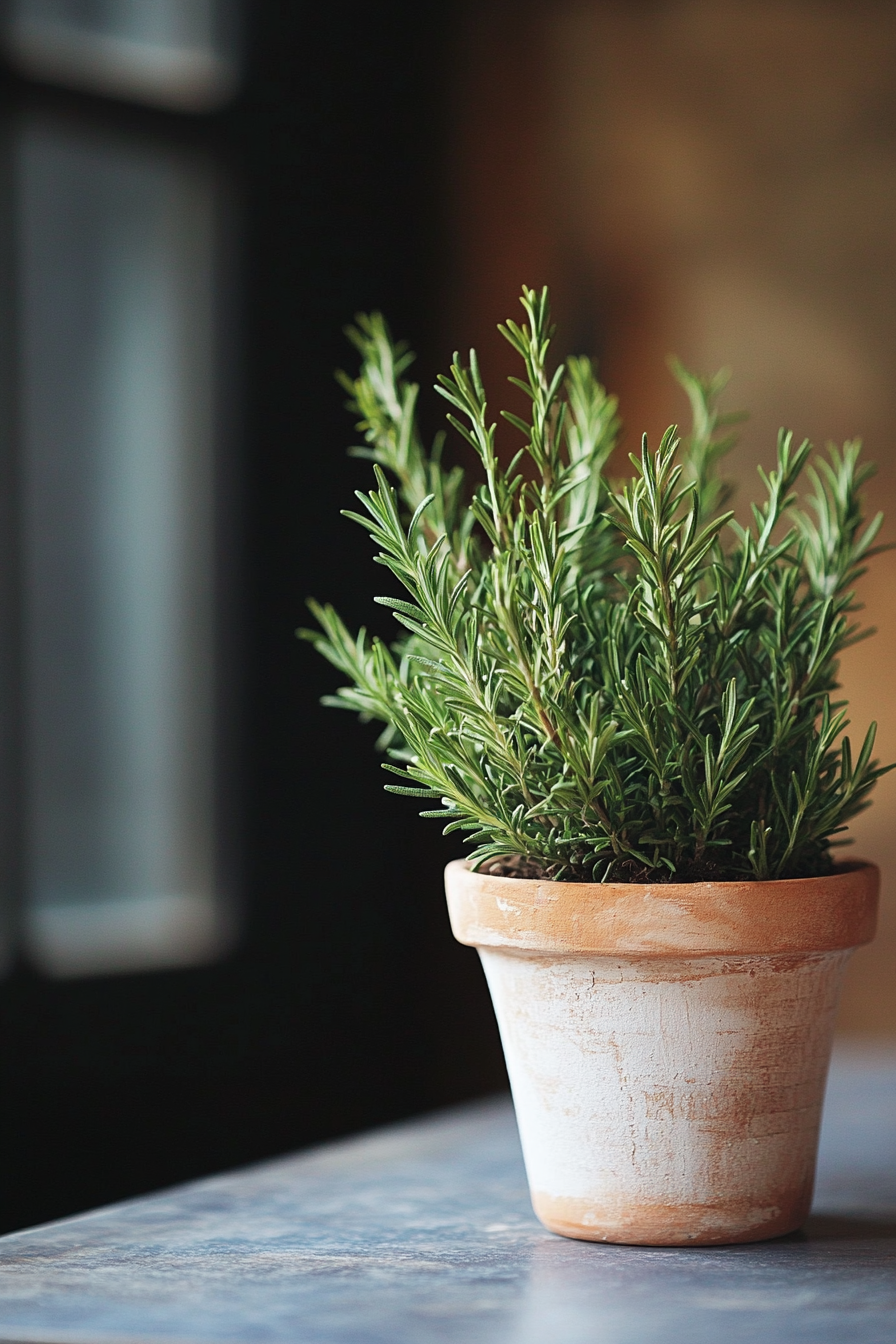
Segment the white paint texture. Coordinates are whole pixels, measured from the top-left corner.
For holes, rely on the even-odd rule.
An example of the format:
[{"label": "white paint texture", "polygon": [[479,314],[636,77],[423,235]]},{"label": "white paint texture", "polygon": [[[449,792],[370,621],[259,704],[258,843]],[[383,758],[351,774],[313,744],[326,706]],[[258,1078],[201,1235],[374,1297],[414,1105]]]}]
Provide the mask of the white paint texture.
[{"label": "white paint texture", "polygon": [[849,951],[804,955],[690,958],[545,956],[479,948],[498,1017],[536,1212],[552,1229],[588,1239],[672,1244],[757,1239],[792,1229],[804,1219],[810,1202],[823,1094],[840,985]]},{"label": "white paint texture", "polygon": [[535,1210],[548,1228],[573,1237],[651,1245],[708,1244],[762,1239],[796,1229],[809,1211],[825,1081],[841,982],[851,951],[874,934],[880,873],[873,865],[854,862],[824,877],[780,881],[649,885],[564,883],[474,874],[459,860],[446,869],[446,891],[454,936],[480,951],[500,1025]]}]

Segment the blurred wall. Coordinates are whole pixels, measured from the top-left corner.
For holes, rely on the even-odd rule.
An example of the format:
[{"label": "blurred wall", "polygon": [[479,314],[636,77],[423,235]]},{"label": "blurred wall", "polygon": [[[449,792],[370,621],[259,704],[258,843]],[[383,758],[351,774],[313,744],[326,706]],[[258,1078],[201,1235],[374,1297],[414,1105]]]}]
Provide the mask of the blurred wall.
[{"label": "blurred wall", "polygon": [[[478,343],[493,384],[512,366],[493,325],[515,309],[520,283],[552,284],[562,347],[598,353],[604,379],[621,397],[629,450],[645,429],[655,443],[666,424],[687,414],[664,365],[670,351],[701,372],[734,367],[727,406],[752,412],[731,464],[744,503],[754,489],[756,463],[768,462],[781,423],[818,443],[860,435],[879,470],[868,503],[887,512],[885,540],[896,538],[896,13],[892,4],[691,0],[628,4],[592,0],[523,6],[491,2],[471,15],[455,86],[454,203],[458,279],[445,345]],[[843,1004],[842,1031],[896,1036],[896,771],[877,788],[874,805],[854,824],[855,852],[879,862],[884,874],[882,923],[876,943],[855,955]],[[862,586],[867,618],[881,633],[847,653],[841,668],[857,737],[877,718],[881,759],[896,760],[896,708],[892,670],[896,648],[896,552],[879,557]]]}]

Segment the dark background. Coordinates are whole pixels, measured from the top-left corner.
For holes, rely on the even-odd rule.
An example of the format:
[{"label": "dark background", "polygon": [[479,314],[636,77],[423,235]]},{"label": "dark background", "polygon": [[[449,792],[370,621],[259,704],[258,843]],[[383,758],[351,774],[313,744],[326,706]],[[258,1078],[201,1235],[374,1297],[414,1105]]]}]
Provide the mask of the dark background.
[{"label": "dark background", "polygon": [[383,621],[368,599],[381,581],[362,533],[337,515],[367,479],[367,467],[344,453],[353,436],[332,371],[352,358],[341,331],[357,310],[380,308],[420,352],[418,374],[425,387],[450,351],[442,348],[452,279],[444,206],[454,8],[397,1],[316,6],[255,1],[249,8],[248,73],[242,95],[228,111],[204,119],[132,110],[111,102],[35,88],[7,73],[2,86],[5,116],[28,100],[48,103],[63,116],[106,119],[147,137],[200,139],[227,163],[240,195],[241,346],[235,353],[233,527],[240,536],[240,565],[228,579],[234,636],[228,657],[234,687],[229,828],[240,856],[241,936],[231,953],[215,965],[186,970],[54,981],[19,963],[0,985],[0,1140],[3,1154],[2,1232],[481,1094],[505,1085],[499,1044],[477,958],[452,942],[441,891],[441,868],[457,851],[406,802],[384,795],[372,729],[318,705],[336,675],[294,636],[308,594],[334,602],[350,623]]},{"label": "dark background", "polygon": [[[227,356],[222,605],[221,832],[232,858],[243,923],[228,955],[197,970],[47,979],[23,958],[0,981],[0,1134],[4,1155],[0,1225],[3,1231],[471,1097],[506,1085],[494,1022],[476,955],[450,938],[440,872],[455,850],[409,801],[384,795],[372,729],[318,704],[337,676],[293,635],[309,595],[333,602],[349,622],[388,631],[389,616],[369,600],[385,583],[361,531],[337,514],[369,480],[368,466],[345,455],[354,435],[332,372],[353,358],[341,330],[357,311],[379,307],[418,350],[425,431],[441,424],[441,403],[427,390],[455,347],[476,344],[493,404],[513,363],[494,323],[514,313],[520,285],[550,283],[561,349],[597,347],[606,384],[619,395],[630,448],[683,415],[664,361],[671,350],[698,371],[734,366],[728,408],[752,411],[729,466],[748,497],[782,423],[821,442],[861,435],[879,468],[873,500],[896,518],[896,10],[882,0],[772,0],[761,6],[695,4],[692,0],[479,0],[478,4],[251,3],[244,90],[226,111],[211,115],[143,111],[115,99],[63,93],[7,74],[0,84],[0,202],[12,193],[15,130],[33,113],[216,161],[232,192],[233,309],[218,324],[239,334]],[[17,605],[15,320],[13,212],[0,209],[0,881],[22,904],[22,766],[8,770],[9,705],[22,687],[21,658],[9,633],[25,624]],[[839,1030],[891,1044],[896,1030],[895,771],[854,827],[858,853],[881,864],[885,876],[879,937],[852,959]],[[867,618],[881,633],[845,654],[842,679],[856,725],[878,719],[881,758],[896,758],[894,551],[887,552],[861,583]]]}]

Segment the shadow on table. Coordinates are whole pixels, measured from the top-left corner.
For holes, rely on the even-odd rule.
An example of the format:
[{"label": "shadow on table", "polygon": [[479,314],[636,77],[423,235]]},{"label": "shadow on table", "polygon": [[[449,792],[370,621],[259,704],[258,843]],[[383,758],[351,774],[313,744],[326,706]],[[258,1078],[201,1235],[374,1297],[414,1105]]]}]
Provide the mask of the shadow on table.
[{"label": "shadow on table", "polygon": [[788,1240],[808,1241],[825,1240],[852,1241],[862,1241],[888,1239],[896,1239],[896,1218],[892,1217],[871,1218],[860,1216],[819,1214],[810,1216],[801,1229],[791,1235]]}]

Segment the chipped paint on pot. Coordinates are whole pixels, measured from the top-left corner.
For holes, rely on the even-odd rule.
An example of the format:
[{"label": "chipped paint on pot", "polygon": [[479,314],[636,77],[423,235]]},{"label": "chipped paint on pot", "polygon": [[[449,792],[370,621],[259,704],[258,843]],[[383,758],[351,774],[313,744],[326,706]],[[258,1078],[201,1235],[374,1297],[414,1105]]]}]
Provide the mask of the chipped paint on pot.
[{"label": "chipped paint on pot", "polygon": [[879,875],[874,865],[854,864],[828,877],[792,881],[655,885],[555,883],[481,876],[457,861],[445,873],[454,935],[480,950],[501,1031],[535,1211],[549,1229],[579,1239],[649,1245],[701,1245],[758,1240],[792,1231],[804,1221],[811,1200],[822,1102],[841,980],[852,949],[873,937]]}]

